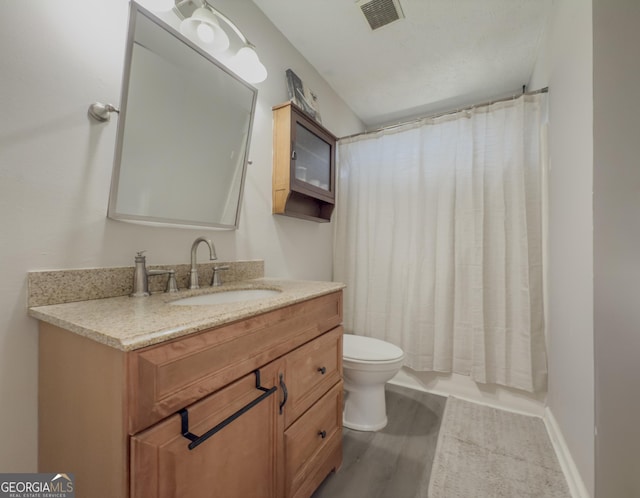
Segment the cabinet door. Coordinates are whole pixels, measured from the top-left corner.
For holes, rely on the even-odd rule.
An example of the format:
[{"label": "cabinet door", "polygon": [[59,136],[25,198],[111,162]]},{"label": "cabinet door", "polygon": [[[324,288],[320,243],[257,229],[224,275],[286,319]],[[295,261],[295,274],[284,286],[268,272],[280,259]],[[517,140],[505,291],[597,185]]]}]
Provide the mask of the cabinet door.
[{"label": "cabinet door", "polygon": [[292,141],[293,145],[291,167],[291,188],[295,191],[328,201],[333,201],[335,197],[334,193],[335,187],[335,138],[304,115],[294,109],[292,116]]},{"label": "cabinet door", "polygon": [[[270,393],[256,388],[256,374],[252,373],[187,408],[189,433],[201,436],[220,424],[224,427],[193,449],[188,449],[191,441],[182,435],[183,416],[176,414],[131,438],[131,498],[235,498],[274,498],[282,495],[278,465],[278,454],[281,450],[282,418],[278,414],[280,394],[277,390]],[[277,386],[279,361],[260,369],[260,384],[267,389]],[[238,412],[242,413],[226,425],[223,423]],[[261,396],[262,400],[249,408],[245,409]]]}]

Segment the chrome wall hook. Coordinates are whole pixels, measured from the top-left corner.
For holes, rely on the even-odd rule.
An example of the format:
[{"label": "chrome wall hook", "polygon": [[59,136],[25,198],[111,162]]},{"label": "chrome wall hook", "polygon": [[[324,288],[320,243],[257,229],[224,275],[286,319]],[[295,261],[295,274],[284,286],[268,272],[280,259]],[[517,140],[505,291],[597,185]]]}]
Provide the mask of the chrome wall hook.
[{"label": "chrome wall hook", "polygon": [[103,104],[99,102],[95,102],[89,106],[88,113],[89,116],[100,122],[105,122],[110,120],[111,114],[114,112],[119,114],[120,110],[114,106],[110,104]]}]

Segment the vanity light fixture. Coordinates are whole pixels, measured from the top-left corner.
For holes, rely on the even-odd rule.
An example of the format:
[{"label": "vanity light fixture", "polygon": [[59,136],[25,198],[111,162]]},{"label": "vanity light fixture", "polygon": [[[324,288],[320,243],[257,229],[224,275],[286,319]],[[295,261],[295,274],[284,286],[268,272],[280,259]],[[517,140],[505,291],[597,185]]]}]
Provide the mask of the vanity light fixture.
[{"label": "vanity light fixture", "polygon": [[[180,25],[181,33],[213,56],[246,81],[253,84],[263,82],[267,76],[267,70],[258,57],[255,47],[232,21],[205,0],[175,0],[173,11],[181,20]],[[166,0],[143,0],[149,4],[149,10],[160,10],[152,6],[153,2],[162,2]]]},{"label": "vanity light fixture", "polygon": [[204,7],[200,7],[195,10],[191,16],[184,19],[180,25],[180,32],[209,52],[213,54],[218,54],[228,50],[230,43],[229,38],[225,31],[219,25],[218,19],[211,10]]},{"label": "vanity light fixture", "polygon": [[166,12],[172,10],[175,5],[175,0],[137,0],[137,3],[150,10],[158,12]]}]

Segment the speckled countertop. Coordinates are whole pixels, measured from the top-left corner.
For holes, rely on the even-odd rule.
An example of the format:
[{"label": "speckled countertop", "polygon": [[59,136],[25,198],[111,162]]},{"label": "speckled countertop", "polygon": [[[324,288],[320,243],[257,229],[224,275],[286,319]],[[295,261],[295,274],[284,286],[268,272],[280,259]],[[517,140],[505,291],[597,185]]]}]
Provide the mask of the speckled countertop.
[{"label": "speckled countertop", "polygon": [[[148,297],[136,298],[124,296],[34,307],[29,308],[29,314],[36,318],[123,351],[130,351],[270,311],[312,298],[335,292],[343,288],[345,284],[333,282],[301,281],[260,278],[230,283],[217,288],[208,287],[196,290],[185,290],[172,294],[159,293]],[[253,289],[279,289],[280,294],[268,298],[224,304],[183,306],[171,305],[170,302],[186,297],[228,290]]]}]

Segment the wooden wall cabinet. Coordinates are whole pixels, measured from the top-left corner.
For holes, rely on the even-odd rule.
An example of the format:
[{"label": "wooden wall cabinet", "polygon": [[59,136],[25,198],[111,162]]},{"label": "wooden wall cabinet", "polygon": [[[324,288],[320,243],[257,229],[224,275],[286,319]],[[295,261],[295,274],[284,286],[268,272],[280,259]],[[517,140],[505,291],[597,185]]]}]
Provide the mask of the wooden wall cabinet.
[{"label": "wooden wall cabinet", "polygon": [[292,102],[273,107],[274,144],[273,169],[273,213],[322,222],[330,221],[335,202],[335,159],[336,137],[319,123],[309,117]]},{"label": "wooden wall cabinet", "polygon": [[75,474],[77,495],[95,498],[200,498],[211,497],[308,498],[327,475],[342,464],[342,292],[336,292],[223,326],[131,352],[122,352],[46,323],[41,323],[39,379],[39,471],[44,472],[68,471]]}]

